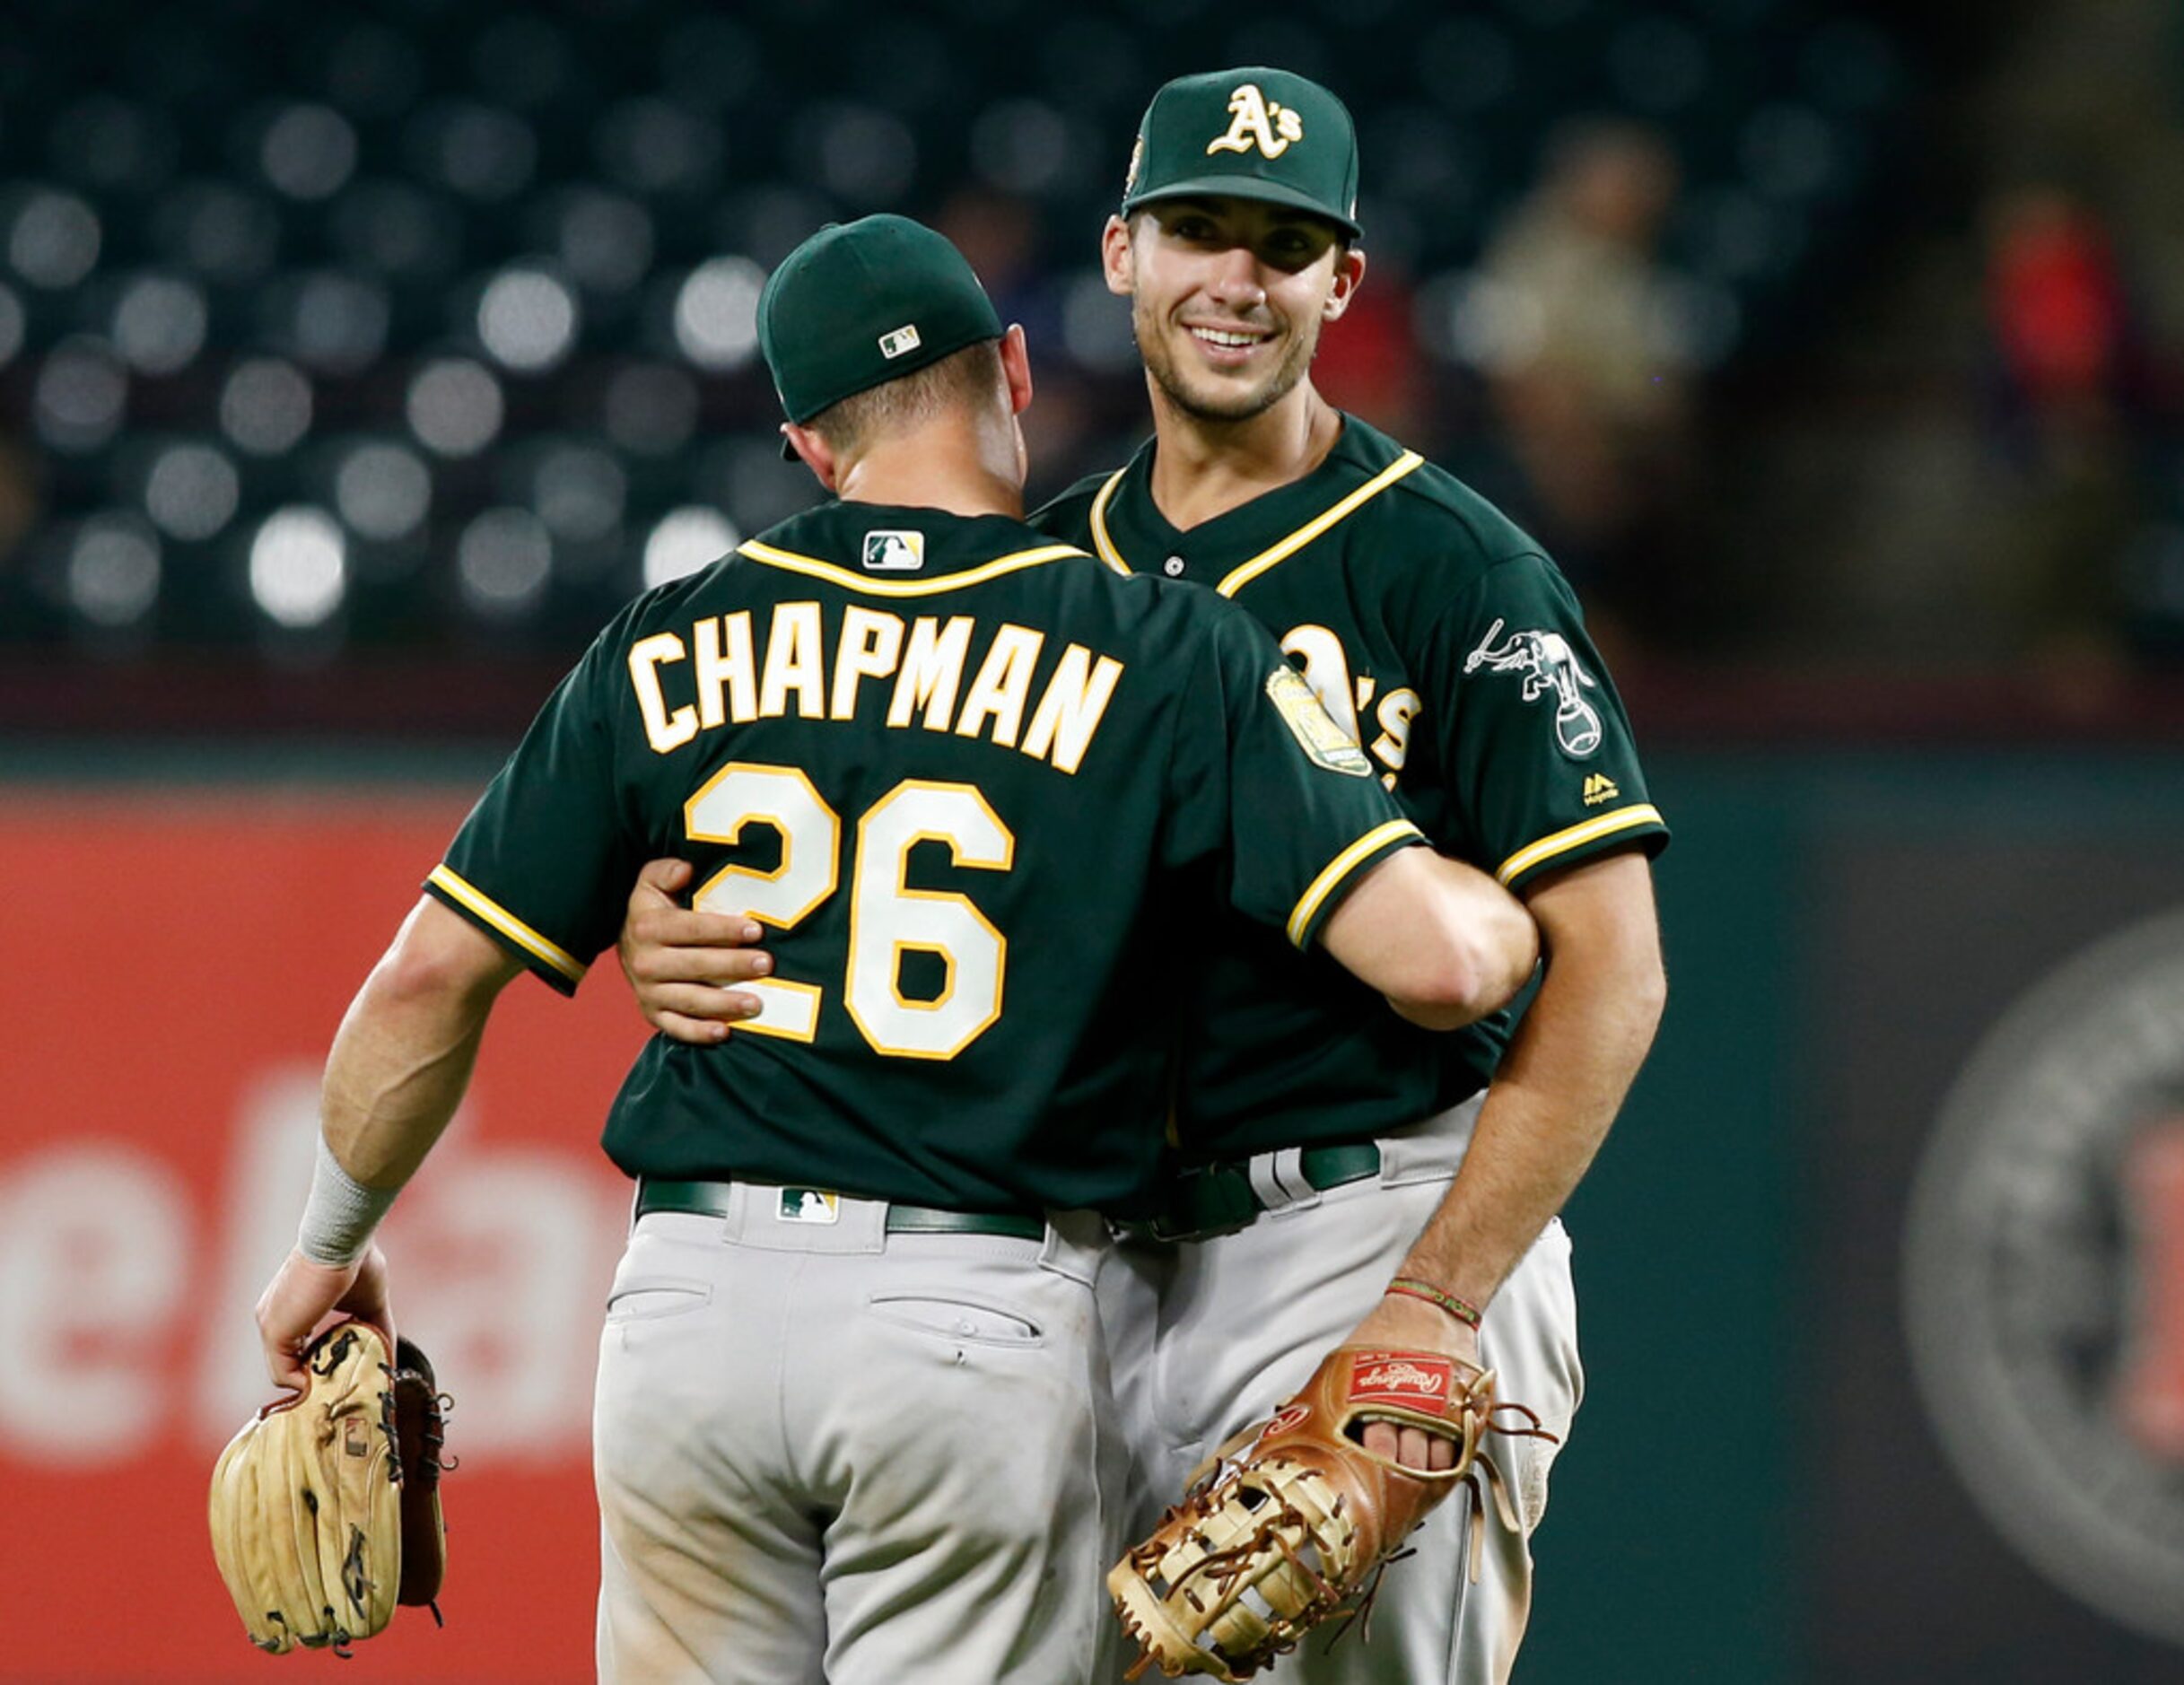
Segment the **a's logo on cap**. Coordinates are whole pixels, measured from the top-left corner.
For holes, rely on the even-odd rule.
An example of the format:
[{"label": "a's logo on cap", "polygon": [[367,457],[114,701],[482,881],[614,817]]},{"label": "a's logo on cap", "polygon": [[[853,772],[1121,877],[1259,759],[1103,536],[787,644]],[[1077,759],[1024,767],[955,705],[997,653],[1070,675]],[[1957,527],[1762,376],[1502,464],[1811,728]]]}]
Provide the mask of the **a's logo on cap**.
[{"label": "a's logo on cap", "polygon": [[1123,189],[1123,196],[1126,199],[1136,188],[1144,153],[1144,137],[1141,131],[1134,142],[1127,170]]},{"label": "a's logo on cap", "polygon": [[908,324],[880,336],[878,344],[884,358],[893,360],[918,348],[922,342],[915,324]]},{"label": "a's logo on cap", "polygon": [[922,531],[903,529],[877,529],[865,533],[860,558],[867,571],[909,572],[922,570],[924,557],[924,536]]},{"label": "a's logo on cap", "polygon": [[1295,110],[1266,100],[1257,84],[1245,83],[1231,95],[1227,107],[1233,119],[1227,132],[1207,145],[1207,155],[1220,152],[1246,153],[1254,146],[1270,161],[1280,156],[1292,144],[1304,138],[1302,119]]}]

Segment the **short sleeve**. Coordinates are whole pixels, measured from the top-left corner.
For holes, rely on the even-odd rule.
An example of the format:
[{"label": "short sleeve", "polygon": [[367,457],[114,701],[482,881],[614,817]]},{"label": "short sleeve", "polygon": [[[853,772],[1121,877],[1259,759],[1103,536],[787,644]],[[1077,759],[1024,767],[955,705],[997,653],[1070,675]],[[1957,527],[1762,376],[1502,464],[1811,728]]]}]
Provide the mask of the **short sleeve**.
[{"label": "short sleeve", "polygon": [[1203,605],[1213,621],[1178,706],[1168,798],[1171,857],[1218,852],[1227,857],[1229,902],[1246,916],[1283,930],[1294,947],[1307,947],[1342,899],[1386,854],[1425,841],[1415,825],[1402,815],[1359,747],[1332,720],[1265,630],[1243,611],[1209,596]]},{"label": "short sleeve", "polygon": [[558,686],[463,825],[424,889],[492,936],[558,991],[572,994],[593,957],[616,939],[641,854],[624,825],[611,748],[616,660],[605,635]]},{"label": "short sleeve", "polygon": [[1657,854],[1669,839],[1665,821],[1649,796],[1626,713],[1567,583],[1544,556],[1527,553],[1496,563],[1443,614],[1428,636],[1428,694],[1455,699],[1437,720],[1446,780],[1469,834],[1472,857],[1514,889],[1542,872],[1629,847]]}]

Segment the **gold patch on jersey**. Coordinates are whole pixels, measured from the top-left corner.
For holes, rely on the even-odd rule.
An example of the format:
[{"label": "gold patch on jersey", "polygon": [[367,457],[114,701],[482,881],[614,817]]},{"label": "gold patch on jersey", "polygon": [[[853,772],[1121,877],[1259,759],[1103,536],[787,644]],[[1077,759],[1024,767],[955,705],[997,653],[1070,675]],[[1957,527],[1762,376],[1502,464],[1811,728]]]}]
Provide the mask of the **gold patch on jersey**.
[{"label": "gold patch on jersey", "polygon": [[809,1188],[782,1187],[776,1218],[781,1221],[803,1224],[834,1225],[840,1220],[840,1195],[833,1192]]},{"label": "gold patch on jersey", "polygon": [[1620,798],[1620,789],[1613,780],[1603,773],[1594,773],[1586,780],[1582,788],[1582,800],[1586,806],[1594,806]]},{"label": "gold patch on jersey", "polygon": [[1358,777],[1369,776],[1373,767],[1358,744],[1335,722],[1301,673],[1285,665],[1271,671],[1265,683],[1265,692],[1311,761],[1327,770]]}]

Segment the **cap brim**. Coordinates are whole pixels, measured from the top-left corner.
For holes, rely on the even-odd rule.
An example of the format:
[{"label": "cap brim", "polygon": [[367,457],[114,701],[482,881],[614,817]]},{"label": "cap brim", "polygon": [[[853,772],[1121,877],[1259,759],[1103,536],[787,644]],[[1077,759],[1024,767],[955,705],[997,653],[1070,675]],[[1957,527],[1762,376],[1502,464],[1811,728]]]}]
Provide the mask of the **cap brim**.
[{"label": "cap brim", "polygon": [[1171,183],[1124,200],[1122,208],[1125,216],[1149,205],[1182,197],[1214,198],[1227,197],[1268,203],[1308,213],[1333,225],[1353,241],[1361,239],[1362,228],[1354,219],[1338,214],[1305,193],[1284,185],[1242,175],[1221,175]]}]

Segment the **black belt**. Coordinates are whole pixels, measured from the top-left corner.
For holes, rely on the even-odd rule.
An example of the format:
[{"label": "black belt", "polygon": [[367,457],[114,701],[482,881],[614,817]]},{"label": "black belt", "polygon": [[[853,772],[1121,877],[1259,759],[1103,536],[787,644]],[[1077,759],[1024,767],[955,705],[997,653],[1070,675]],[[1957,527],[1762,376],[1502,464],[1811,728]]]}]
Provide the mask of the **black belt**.
[{"label": "black belt", "polygon": [[[967,1234],[1042,1240],[1047,1228],[1044,1218],[1028,1214],[981,1213],[888,1202],[884,1228],[887,1234]],[[647,1177],[640,1180],[634,1216],[662,1212],[726,1218],[733,1183],[715,1181],[665,1181]]]},{"label": "black belt", "polygon": [[[1184,1166],[1174,1174],[1157,1215],[1138,1228],[1161,1240],[1181,1240],[1245,1226],[1267,1209],[1250,1180],[1248,1160],[1227,1160]],[[1301,1148],[1299,1169],[1304,1179],[1315,1191],[1326,1191],[1376,1175],[1381,1168],[1381,1153],[1376,1143],[1365,1142]]]}]

